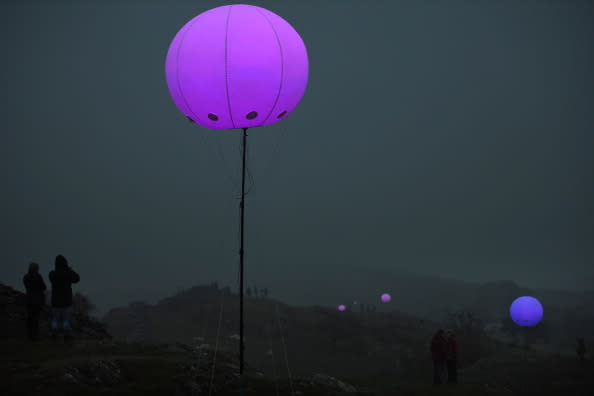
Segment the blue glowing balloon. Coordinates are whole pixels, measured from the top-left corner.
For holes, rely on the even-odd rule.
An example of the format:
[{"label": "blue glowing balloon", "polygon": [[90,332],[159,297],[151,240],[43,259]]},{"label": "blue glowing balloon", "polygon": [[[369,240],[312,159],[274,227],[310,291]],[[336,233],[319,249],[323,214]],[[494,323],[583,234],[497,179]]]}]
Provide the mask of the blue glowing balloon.
[{"label": "blue glowing balloon", "polygon": [[529,296],[523,296],[514,300],[511,305],[509,310],[511,319],[519,326],[534,326],[540,322],[543,316],[543,308],[540,302],[536,298]]},{"label": "blue glowing balloon", "polygon": [[345,305],[339,305],[338,308],[339,311],[345,311],[346,308]]}]

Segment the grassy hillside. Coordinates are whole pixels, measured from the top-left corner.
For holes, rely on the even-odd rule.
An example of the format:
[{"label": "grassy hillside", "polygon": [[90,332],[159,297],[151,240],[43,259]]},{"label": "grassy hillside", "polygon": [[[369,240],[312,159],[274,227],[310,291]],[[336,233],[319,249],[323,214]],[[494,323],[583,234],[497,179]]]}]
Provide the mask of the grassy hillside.
[{"label": "grassy hillside", "polygon": [[[387,370],[416,370],[408,361],[413,361],[413,356],[427,356],[427,344],[436,327],[426,323],[422,328],[418,319],[402,314],[340,312],[321,307],[292,307],[271,299],[244,298],[246,361],[269,375],[275,370],[286,372],[286,359],[293,373],[300,375],[311,375],[317,371],[328,372],[339,376],[365,374],[370,374],[377,369],[370,366],[358,364],[359,359],[371,358]],[[220,349],[232,352],[238,350],[238,340],[232,337],[238,334],[239,303],[237,295],[225,295],[222,291],[207,287],[197,287],[164,300],[154,306],[136,303],[124,308],[113,310],[103,318],[111,333],[119,340],[161,343],[181,342],[192,343],[195,337],[202,337],[205,344],[216,345],[219,331],[218,344]]]},{"label": "grassy hillside", "polygon": [[[434,387],[431,383],[432,373],[427,344],[438,323],[423,323],[409,315],[393,313],[342,313],[320,307],[290,307],[272,299],[250,299],[246,301],[246,395],[297,395],[328,396],[344,394],[375,396],[412,395],[585,395],[594,388],[593,364],[589,359],[582,368],[574,358],[499,343],[480,333],[457,332],[461,350],[459,384]],[[154,306],[140,303],[114,310],[106,318],[108,330],[114,329],[114,342],[109,334],[98,330],[102,324],[89,318],[75,322],[77,337],[73,343],[44,339],[37,344],[25,339],[22,293],[0,286],[0,351],[0,395],[79,396],[96,395],[176,395],[239,395],[237,343],[237,297],[208,287],[198,287],[164,300]],[[139,320],[144,321],[142,331],[133,331]],[[131,342],[133,337],[147,337],[143,343]],[[217,343],[217,328],[220,320],[221,326]],[[95,328],[94,333],[87,327],[90,322]]]},{"label": "grassy hillside", "polygon": [[[292,307],[271,299],[244,298],[245,313],[246,361],[267,377],[290,374],[306,377],[322,372],[342,379],[360,389],[374,388],[376,392],[388,394],[398,391],[408,394],[430,394],[432,369],[428,348],[429,341],[439,324],[396,312],[342,312],[322,307]],[[194,337],[200,337],[199,343],[216,345],[218,328],[218,348],[232,354],[238,351],[238,341],[232,337],[238,333],[238,297],[212,287],[203,286],[190,289],[162,301],[154,306],[137,303],[110,312],[104,319],[115,337],[123,339],[142,334],[145,342],[193,342]],[[477,328],[469,332],[459,328],[461,383],[457,388],[480,394],[484,392],[522,392],[536,388],[545,394],[555,388],[578,391],[589,383],[584,374],[589,368],[579,368],[572,356],[559,356],[534,348],[528,350],[498,342],[488,337]],[[144,332],[136,331],[137,326],[144,328]]]},{"label": "grassy hillside", "polygon": [[[48,339],[48,307],[44,307],[44,315],[41,325],[41,342],[31,342],[26,337],[24,295],[8,286],[0,285],[0,381],[0,394],[4,396],[31,395],[47,396],[136,395],[172,395],[176,396],[215,395],[236,395],[239,388],[239,364],[237,354],[205,345],[198,347],[181,343],[161,344],[114,342],[102,323],[82,314],[73,318],[74,342],[67,342],[59,338],[55,340]],[[272,378],[265,375],[246,363],[244,372],[246,395],[273,395],[277,390],[286,393],[290,388],[305,395],[331,395],[340,391],[342,384],[325,375],[319,375],[306,378],[291,376],[291,382],[282,379],[282,375]]]},{"label": "grassy hillside", "polygon": [[[21,340],[8,343],[4,340],[0,343],[3,353],[0,362],[0,395],[79,396],[113,395],[130,396],[172,395],[176,396],[207,395],[211,385],[212,351],[202,356],[202,363],[198,363],[193,354],[177,346],[111,343],[105,344],[74,344],[68,346],[46,342],[34,345]],[[588,395],[594,385],[591,374],[594,368],[591,363],[586,368],[578,368],[574,360],[552,357],[539,357],[535,354],[509,350],[478,361],[475,365],[460,371],[460,384],[435,387],[429,384],[430,373],[403,377],[383,374],[343,379],[361,392],[346,393],[323,382],[315,382],[313,376],[308,378],[293,376],[291,383],[286,376],[277,378],[262,376],[250,368],[248,374],[246,395],[277,395],[295,395],[327,396],[345,394],[376,396],[401,395],[406,396],[419,395]],[[219,351],[211,395],[239,395],[236,359]]]},{"label": "grassy hillside", "polygon": [[[359,267],[328,275],[321,275],[304,271],[300,274],[294,272],[286,279],[259,283],[270,288],[273,297],[297,306],[319,305],[334,307],[339,304],[348,304],[355,301],[377,305],[378,311],[387,312],[394,310],[436,322],[442,321],[447,311],[467,310],[478,314],[486,324],[500,321],[508,316],[509,306],[515,298],[525,295],[534,296],[540,300],[544,308],[543,324],[550,329],[551,338],[554,342],[574,344],[576,337],[588,337],[588,334],[594,334],[594,292],[574,292],[527,288],[508,280],[478,283],[401,271],[391,271]],[[389,292],[393,297],[390,304],[380,304],[379,295],[384,292]]]}]

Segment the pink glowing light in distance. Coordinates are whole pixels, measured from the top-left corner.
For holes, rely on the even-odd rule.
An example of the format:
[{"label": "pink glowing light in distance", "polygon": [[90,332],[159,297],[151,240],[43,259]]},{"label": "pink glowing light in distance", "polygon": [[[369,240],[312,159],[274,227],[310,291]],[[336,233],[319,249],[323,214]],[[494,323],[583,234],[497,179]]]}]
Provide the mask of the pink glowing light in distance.
[{"label": "pink glowing light in distance", "polygon": [[193,18],[180,29],[170,44],[166,59],[166,80],[172,99],[180,111],[196,124],[209,129],[227,129],[250,128],[271,124],[281,121],[296,108],[305,91],[308,78],[308,59],[305,45],[298,33],[287,21],[270,11],[257,6],[238,4],[217,7],[204,12]]},{"label": "pink glowing light in distance", "polygon": [[391,301],[391,297],[390,294],[386,293],[385,293],[381,295],[381,301],[385,303],[386,303]]},{"label": "pink glowing light in distance", "polygon": [[339,305],[338,308],[339,311],[345,311],[346,308],[345,305]]}]

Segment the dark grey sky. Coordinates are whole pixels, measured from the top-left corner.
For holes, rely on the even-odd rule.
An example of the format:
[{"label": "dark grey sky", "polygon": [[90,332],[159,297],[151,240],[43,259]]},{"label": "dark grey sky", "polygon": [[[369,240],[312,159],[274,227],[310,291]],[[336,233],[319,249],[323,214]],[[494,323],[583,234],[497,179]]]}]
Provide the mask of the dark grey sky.
[{"label": "dark grey sky", "polygon": [[[467,280],[512,279],[525,286],[579,290],[594,285],[594,54],[594,3],[590,1],[346,1],[250,1],[282,16],[301,34],[310,55],[310,77],[305,96],[292,115],[278,124],[249,131],[249,164],[255,183],[247,199],[246,276],[247,283],[286,277],[298,272],[327,273],[363,266],[437,274]],[[190,19],[209,8],[232,3],[213,1],[24,1],[0,3],[0,30],[2,94],[1,192],[2,237],[0,281],[19,287],[29,260],[39,261],[45,274],[61,252],[82,275],[81,289],[108,293],[110,289],[158,290],[164,292],[216,279],[236,284],[239,169],[239,132],[210,131],[188,123],[171,101],[164,78],[165,51],[177,31]]]}]

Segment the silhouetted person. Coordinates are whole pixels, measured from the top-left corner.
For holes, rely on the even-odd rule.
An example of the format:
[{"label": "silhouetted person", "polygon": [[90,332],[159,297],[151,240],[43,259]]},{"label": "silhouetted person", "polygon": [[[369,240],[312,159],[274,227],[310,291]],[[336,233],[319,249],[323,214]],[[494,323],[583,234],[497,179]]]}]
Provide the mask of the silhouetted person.
[{"label": "silhouetted person", "polygon": [[251,288],[248,287],[246,291],[246,295],[249,297],[251,297],[252,293]]},{"label": "silhouetted person", "polygon": [[52,285],[52,294],[51,298],[52,310],[52,319],[51,324],[52,338],[56,337],[59,330],[63,329],[65,341],[71,339],[71,329],[70,318],[73,300],[71,284],[79,282],[80,278],[78,274],[69,267],[66,259],[63,255],[58,255],[55,260],[55,269],[49,273],[49,278]]},{"label": "silhouetted person", "polygon": [[458,343],[452,330],[448,330],[446,334],[446,358],[448,378],[448,383],[457,383],[457,371],[458,349]]},{"label": "silhouetted person", "polygon": [[580,364],[583,366],[585,362],[585,351],[586,353],[585,343],[583,338],[578,338],[577,341],[577,345],[576,352],[580,361]]},{"label": "silhouetted person", "polygon": [[45,295],[46,285],[42,277],[39,273],[39,265],[33,261],[29,266],[28,273],[23,278],[23,282],[26,289],[27,326],[28,336],[30,340],[37,341],[39,338],[39,323],[41,310],[45,304]]},{"label": "silhouetted person", "polygon": [[430,348],[433,360],[434,372],[434,377],[433,384],[441,384],[444,380],[446,368],[446,341],[444,335],[444,331],[440,328],[434,336],[433,336]]},{"label": "silhouetted person", "polygon": [[264,298],[267,298],[268,294],[268,288],[264,288],[263,290],[263,294]]}]

